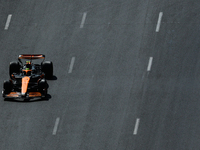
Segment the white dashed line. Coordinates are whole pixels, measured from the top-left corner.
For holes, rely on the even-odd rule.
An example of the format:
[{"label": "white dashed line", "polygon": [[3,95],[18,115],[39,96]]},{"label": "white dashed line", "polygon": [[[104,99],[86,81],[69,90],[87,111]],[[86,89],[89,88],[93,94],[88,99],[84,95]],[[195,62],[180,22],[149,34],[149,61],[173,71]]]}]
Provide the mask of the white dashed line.
[{"label": "white dashed line", "polygon": [[149,59],[148,68],[147,66],[147,71],[150,71],[151,69],[153,58],[154,57],[150,57]]},{"label": "white dashed line", "polygon": [[87,12],[84,12],[83,15],[82,20],[80,26],[81,29],[82,27],[83,29],[84,25],[86,18]]},{"label": "white dashed line", "polygon": [[139,126],[140,119],[138,118],[137,117],[134,130],[133,135],[136,135],[138,130]]},{"label": "white dashed line", "polygon": [[7,19],[4,30],[8,30],[10,23],[12,15],[13,14],[9,14],[7,18]]},{"label": "white dashed line", "polygon": [[159,15],[157,24],[156,28],[156,32],[159,32],[162,18],[163,14],[163,12],[160,12]]},{"label": "white dashed line", "polygon": [[69,69],[68,73],[72,73],[73,67],[75,61],[75,57],[72,57]]},{"label": "white dashed line", "polygon": [[52,135],[56,135],[57,130],[58,128],[58,126],[60,119],[59,117],[57,118],[56,119],[53,131]]}]

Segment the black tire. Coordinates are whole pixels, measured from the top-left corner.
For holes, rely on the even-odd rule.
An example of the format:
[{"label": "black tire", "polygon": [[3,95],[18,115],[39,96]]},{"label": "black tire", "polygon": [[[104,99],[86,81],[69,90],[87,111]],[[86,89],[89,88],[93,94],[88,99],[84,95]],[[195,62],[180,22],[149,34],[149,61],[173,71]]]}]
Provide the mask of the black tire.
[{"label": "black tire", "polygon": [[13,86],[11,82],[12,81],[4,81],[3,90],[4,88],[4,94],[9,94],[12,90]]},{"label": "black tire", "polygon": [[43,79],[39,81],[38,84],[38,90],[41,92],[45,92],[43,91],[47,90],[47,86],[48,88],[47,83],[45,79]]},{"label": "black tire", "polygon": [[20,66],[19,62],[10,62],[9,70],[9,74],[10,76],[14,73],[18,73],[16,74],[20,73]]},{"label": "black tire", "polygon": [[44,61],[42,64],[42,72],[46,73],[45,74],[45,76],[48,80],[48,78],[52,78],[53,76],[53,63],[50,61]]}]

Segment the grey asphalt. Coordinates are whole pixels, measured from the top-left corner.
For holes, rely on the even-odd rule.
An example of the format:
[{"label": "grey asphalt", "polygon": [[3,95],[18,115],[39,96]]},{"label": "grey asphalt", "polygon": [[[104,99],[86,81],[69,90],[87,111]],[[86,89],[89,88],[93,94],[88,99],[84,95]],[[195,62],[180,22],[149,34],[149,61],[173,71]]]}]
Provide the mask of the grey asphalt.
[{"label": "grey asphalt", "polygon": [[[30,0],[10,1],[0,0],[0,48],[1,52],[0,59],[0,68],[1,79],[0,84],[3,85],[3,80],[9,80],[8,72],[9,62],[17,59],[18,54],[25,53],[41,53],[46,55],[46,59],[53,61],[55,80],[48,80],[50,100],[46,101],[20,102],[12,101],[5,101],[1,97],[0,108],[0,150],[25,150],[29,149],[38,150],[42,149],[47,150],[135,150],[200,150],[199,125],[199,94],[200,89],[199,82],[199,43],[200,39],[199,18],[200,2],[194,0],[188,1],[173,0],[169,1],[165,0],[161,2],[157,0],[122,0],[109,1],[85,0],[80,1],[60,0]],[[162,21],[159,32],[155,32],[159,12],[163,12]],[[3,30],[9,13],[13,15],[8,30]],[[56,119],[60,117],[56,135],[52,135]],[[137,117],[140,121],[137,134],[133,135],[135,124]],[[153,57],[151,71],[147,72],[149,57]],[[80,26],[84,11],[87,13],[83,29]],[[72,57],[75,57],[72,73],[68,73]]]}]

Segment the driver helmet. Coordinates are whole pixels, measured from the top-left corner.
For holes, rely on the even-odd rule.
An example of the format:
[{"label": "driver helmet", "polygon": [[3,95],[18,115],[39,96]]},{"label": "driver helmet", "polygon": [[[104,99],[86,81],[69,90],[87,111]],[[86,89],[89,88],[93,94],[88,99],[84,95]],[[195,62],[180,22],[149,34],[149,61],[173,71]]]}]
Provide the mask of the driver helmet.
[{"label": "driver helmet", "polygon": [[26,68],[32,69],[31,68],[31,61],[26,61]]}]

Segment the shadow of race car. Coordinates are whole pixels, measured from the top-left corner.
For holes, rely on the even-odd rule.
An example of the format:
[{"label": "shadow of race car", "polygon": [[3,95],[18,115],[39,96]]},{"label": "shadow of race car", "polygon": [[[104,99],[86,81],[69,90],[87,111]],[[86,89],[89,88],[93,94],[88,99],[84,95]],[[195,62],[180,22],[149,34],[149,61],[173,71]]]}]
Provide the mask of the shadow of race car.
[{"label": "shadow of race car", "polygon": [[53,63],[50,61],[44,61],[45,59],[45,55],[41,54],[20,54],[18,58],[18,62],[10,62],[9,70],[10,80],[8,81],[4,81],[2,94],[5,99],[11,98],[14,99],[20,98],[26,100],[24,99],[39,98],[46,98],[47,94],[48,85],[46,79],[49,79],[53,77]]}]

